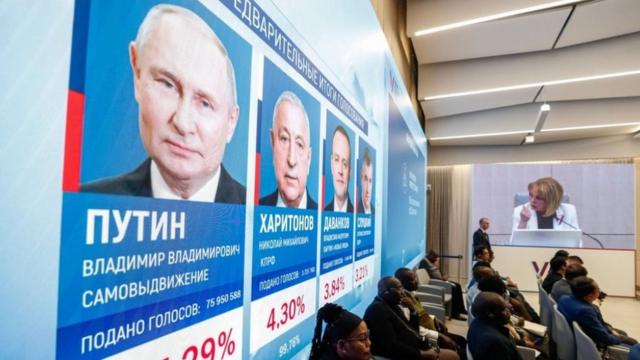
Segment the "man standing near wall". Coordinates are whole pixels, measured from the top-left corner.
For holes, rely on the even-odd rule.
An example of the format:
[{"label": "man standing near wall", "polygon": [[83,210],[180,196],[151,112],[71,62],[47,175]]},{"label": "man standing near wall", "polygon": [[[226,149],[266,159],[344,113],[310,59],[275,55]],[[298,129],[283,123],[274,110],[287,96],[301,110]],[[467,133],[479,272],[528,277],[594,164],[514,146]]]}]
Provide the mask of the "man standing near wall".
[{"label": "man standing near wall", "polygon": [[473,237],[473,248],[475,249],[481,247],[487,247],[490,251],[491,245],[489,240],[489,236],[487,232],[490,225],[489,219],[483,216],[479,221],[479,228],[474,232]]}]

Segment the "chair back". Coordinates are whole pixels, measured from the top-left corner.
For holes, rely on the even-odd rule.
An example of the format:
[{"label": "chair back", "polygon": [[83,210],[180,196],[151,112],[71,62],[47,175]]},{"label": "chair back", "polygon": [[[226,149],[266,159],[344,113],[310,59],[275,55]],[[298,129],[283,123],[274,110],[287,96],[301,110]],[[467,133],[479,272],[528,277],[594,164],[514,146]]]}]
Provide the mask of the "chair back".
[{"label": "chair back", "polygon": [[577,353],[577,358],[581,360],[600,360],[602,359],[601,355],[592,339],[587,336],[581,328],[578,323],[574,321],[573,326],[575,337]]},{"label": "chair back", "polygon": [[542,325],[545,325],[548,329],[552,329],[552,323],[553,315],[551,299],[550,297],[542,287],[539,283],[538,285],[538,293],[540,308],[540,317]]},{"label": "chair back", "polygon": [[418,268],[417,270],[416,268],[416,273],[418,280],[419,284],[429,284],[430,278],[427,271],[426,270],[422,268]]},{"label": "chair back", "polygon": [[557,306],[553,306],[553,326],[552,337],[557,345],[557,358],[560,360],[576,360],[576,346],[573,331],[564,315],[558,310]]}]

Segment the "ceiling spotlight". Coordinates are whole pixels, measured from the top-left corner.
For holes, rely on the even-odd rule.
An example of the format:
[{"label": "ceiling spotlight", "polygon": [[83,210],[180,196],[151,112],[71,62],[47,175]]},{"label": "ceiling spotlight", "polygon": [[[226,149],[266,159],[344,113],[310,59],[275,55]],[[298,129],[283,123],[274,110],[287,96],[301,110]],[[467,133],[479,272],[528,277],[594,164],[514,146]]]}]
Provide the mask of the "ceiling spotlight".
[{"label": "ceiling spotlight", "polygon": [[550,106],[546,103],[544,103],[540,108],[536,121],[534,129],[534,133],[539,133],[542,129],[544,125],[545,121],[550,110]]},{"label": "ceiling spotlight", "polygon": [[525,139],[524,143],[526,144],[530,144],[535,142],[535,138],[534,135],[530,134],[526,136]]}]

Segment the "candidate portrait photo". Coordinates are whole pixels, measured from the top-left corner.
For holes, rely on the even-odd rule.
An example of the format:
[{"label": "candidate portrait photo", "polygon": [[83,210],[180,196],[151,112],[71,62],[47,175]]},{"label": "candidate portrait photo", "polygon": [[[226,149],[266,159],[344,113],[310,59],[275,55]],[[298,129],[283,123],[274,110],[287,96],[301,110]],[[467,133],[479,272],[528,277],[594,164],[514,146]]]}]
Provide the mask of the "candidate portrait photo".
[{"label": "candidate portrait photo", "polygon": [[146,7],[130,5],[125,13],[129,14],[122,22],[106,13],[103,21],[89,24],[102,29],[89,29],[91,34],[87,49],[86,103],[81,166],[81,192],[237,204],[244,204],[246,196],[246,153],[251,63],[251,47],[210,12],[199,4],[193,4],[193,9],[164,3]]}]

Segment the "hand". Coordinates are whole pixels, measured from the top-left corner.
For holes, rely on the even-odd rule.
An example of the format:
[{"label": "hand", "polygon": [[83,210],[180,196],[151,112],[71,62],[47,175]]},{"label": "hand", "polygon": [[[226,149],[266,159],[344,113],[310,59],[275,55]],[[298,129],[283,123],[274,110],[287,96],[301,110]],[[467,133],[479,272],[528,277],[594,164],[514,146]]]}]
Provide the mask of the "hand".
[{"label": "hand", "polygon": [[526,347],[535,349],[535,343],[531,340],[527,338],[523,338],[523,340],[525,344]]},{"label": "hand", "polygon": [[400,300],[400,304],[404,307],[408,308],[412,310],[413,310],[413,301],[407,296],[403,296]]},{"label": "hand", "polygon": [[526,228],[528,222],[532,215],[531,211],[527,205],[523,206],[521,211],[520,214],[520,221],[518,225],[518,229],[522,229]]},{"label": "hand", "polygon": [[443,334],[439,334],[438,339],[438,345],[442,348],[449,349],[453,350],[457,352],[460,350],[459,346],[449,337]]},{"label": "hand", "polygon": [[434,318],[434,323],[436,330],[437,331],[441,333],[448,333],[448,329],[445,324],[436,318],[435,320]]}]

